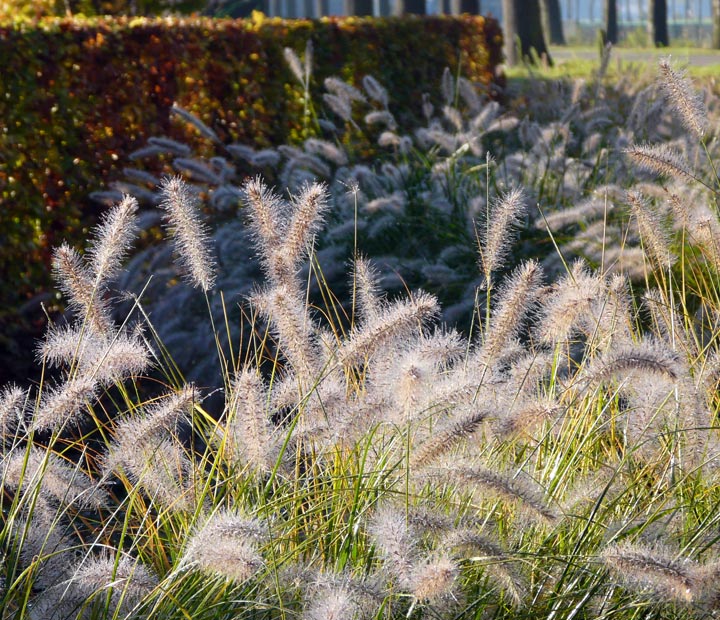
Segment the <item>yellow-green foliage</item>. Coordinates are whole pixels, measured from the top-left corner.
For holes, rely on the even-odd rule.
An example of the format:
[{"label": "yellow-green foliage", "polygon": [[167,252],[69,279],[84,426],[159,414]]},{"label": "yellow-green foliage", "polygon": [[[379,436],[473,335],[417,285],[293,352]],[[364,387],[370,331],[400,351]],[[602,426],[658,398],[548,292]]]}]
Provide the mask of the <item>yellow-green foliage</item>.
[{"label": "yellow-green foliage", "polygon": [[480,17],[385,19],[361,18],[286,21],[258,16],[246,21],[188,18],[58,19],[0,27],[0,228],[4,234],[0,258],[0,334],[18,323],[17,306],[47,287],[49,251],[62,238],[78,242],[97,212],[86,197],[91,190],[103,189],[129,163],[127,155],[151,136],[164,135],[188,141],[193,129],[170,122],[169,109],[174,101],[198,116],[224,139],[263,146],[289,143],[303,131],[301,94],[282,57],[286,45],[301,53],[310,37],[315,49],[314,87],[319,90],[325,77],[338,74],[353,82],[370,73],[391,89],[392,100],[399,115],[420,114],[421,92],[435,88],[446,65],[473,80],[490,84],[501,55],[501,34],[496,21]]}]

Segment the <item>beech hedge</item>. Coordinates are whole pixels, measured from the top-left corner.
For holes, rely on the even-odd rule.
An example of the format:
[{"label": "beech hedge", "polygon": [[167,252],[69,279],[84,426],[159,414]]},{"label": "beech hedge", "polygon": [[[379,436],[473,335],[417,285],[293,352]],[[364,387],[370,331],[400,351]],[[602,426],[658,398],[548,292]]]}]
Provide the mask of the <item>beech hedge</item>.
[{"label": "beech hedge", "polygon": [[283,59],[283,49],[290,46],[302,56],[308,38],[314,43],[313,84],[318,102],[324,77],[337,74],[351,83],[359,83],[364,75],[371,74],[390,90],[393,111],[400,119],[419,116],[422,93],[436,93],[445,66],[489,87],[496,79],[496,68],[501,60],[502,34],[495,19],[473,16],[439,16],[392,18],[324,18],[320,20],[285,20],[255,15],[249,20],[222,20],[207,18],[51,18],[31,24],[0,25],[0,199],[0,350],[11,356],[27,348],[17,334],[32,328],[28,320],[39,316],[37,300],[46,299],[51,305],[49,268],[51,250],[61,239],[80,243],[102,207],[89,200],[89,192],[105,188],[130,164],[127,156],[153,136],[165,136],[197,143],[198,136],[190,126],[171,120],[169,111],[174,102],[197,115],[225,141],[246,143],[258,147],[291,143],[302,137],[302,92]]}]

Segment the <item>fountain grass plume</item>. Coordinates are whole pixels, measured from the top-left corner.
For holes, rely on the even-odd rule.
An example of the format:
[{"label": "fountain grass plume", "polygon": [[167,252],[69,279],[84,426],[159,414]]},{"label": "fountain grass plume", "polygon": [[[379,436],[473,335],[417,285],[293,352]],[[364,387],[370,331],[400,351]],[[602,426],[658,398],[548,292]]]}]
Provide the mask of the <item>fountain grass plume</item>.
[{"label": "fountain grass plume", "polygon": [[88,374],[83,373],[74,376],[54,387],[46,387],[43,391],[40,402],[33,412],[31,426],[32,430],[43,431],[50,430],[60,432],[72,423],[78,422],[86,416],[97,399],[100,392],[100,386],[96,378]]},{"label": "fountain grass plume", "polygon": [[162,199],[161,206],[165,210],[168,229],[175,242],[176,253],[190,283],[207,293],[213,286],[215,281],[215,265],[212,257],[209,231],[202,221],[198,209],[197,199],[192,193],[192,189],[178,176],[164,179],[161,185]]},{"label": "fountain grass plume", "polygon": [[630,543],[616,543],[608,546],[602,553],[602,560],[611,571],[630,588],[641,593],[658,597],[665,601],[686,604],[695,599],[697,582],[695,572],[695,563],[680,559],[666,549],[649,547]]},{"label": "fountain grass plume", "polygon": [[46,502],[51,502],[55,505],[74,505],[81,508],[101,508],[107,505],[109,500],[105,490],[80,470],[78,465],[70,463],[54,453],[35,446],[29,446],[25,452],[19,450],[11,453],[0,462],[0,478],[5,489],[14,491],[20,489],[29,501],[35,492]]},{"label": "fountain grass plume", "polygon": [[362,363],[377,350],[393,342],[422,332],[425,325],[439,313],[439,307],[436,297],[421,291],[413,294],[410,298],[396,301],[383,307],[375,319],[354,329],[349,338],[343,343],[338,352],[338,359],[344,365],[350,365]]},{"label": "fountain grass plume", "polygon": [[481,428],[481,426],[491,413],[490,408],[479,406],[469,413],[459,417],[453,417],[444,423],[439,424],[434,430],[431,437],[413,451],[410,461],[410,466],[413,471],[430,465],[461,442],[468,439]]},{"label": "fountain grass plume", "polygon": [[0,392],[0,434],[5,435],[9,435],[18,425],[24,417],[24,411],[27,405],[28,392],[16,385],[7,385]]},{"label": "fountain grass plume", "polygon": [[703,140],[708,128],[707,110],[701,98],[684,72],[676,70],[672,65],[669,58],[662,58],[659,62],[659,83],[666,95],[668,101],[685,127],[695,135],[698,139]]},{"label": "fountain grass plume", "polygon": [[593,305],[605,295],[605,283],[599,275],[591,272],[583,261],[578,260],[571,266],[570,271],[553,285],[550,293],[541,300],[540,316],[535,328],[539,342],[553,344],[566,341],[577,331],[594,331],[594,323],[590,325]]},{"label": "fountain grass plume", "polygon": [[236,582],[245,582],[264,568],[265,562],[258,548],[268,534],[267,528],[258,519],[250,519],[234,512],[226,510],[219,510],[209,516],[192,531],[187,541],[180,565],[185,568],[196,567],[204,572],[220,575]]},{"label": "fountain grass plume", "polygon": [[228,418],[226,436],[226,454],[234,462],[248,465],[260,472],[270,472],[274,466],[279,448],[275,431],[268,413],[269,398],[262,380],[255,369],[246,368],[240,370],[233,381],[228,399]]},{"label": "fountain grass plume", "polygon": [[641,169],[672,178],[678,178],[690,181],[698,181],[697,176],[691,171],[690,164],[676,151],[665,143],[652,145],[648,144],[634,145],[624,151],[629,157]]},{"label": "fountain grass plume", "polygon": [[137,200],[131,196],[125,195],[121,201],[110,209],[102,218],[95,230],[95,237],[88,249],[86,256],[88,260],[91,272],[96,282],[96,288],[116,276],[122,268],[123,261],[128,254],[137,233],[136,215],[138,208]]},{"label": "fountain grass plume", "polygon": [[513,226],[518,224],[526,209],[526,197],[522,189],[514,188],[492,202],[489,206],[489,210],[479,230],[479,250],[481,271],[484,275],[486,287],[491,288],[491,274],[500,267],[509,250]]},{"label": "fountain grass plume", "polygon": [[524,318],[532,311],[537,301],[542,283],[542,269],[536,261],[528,261],[517,267],[510,277],[506,278],[496,298],[496,306],[493,311],[488,328],[482,335],[483,340],[477,355],[483,363],[489,364],[498,357],[508,344],[518,336],[522,326]]},{"label": "fountain grass plume", "polygon": [[584,373],[593,384],[615,377],[624,381],[629,381],[634,374],[653,375],[660,380],[677,381],[682,373],[679,356],[664,342],[651,339],[635,344],[629,344],[613,348],[587,366]]},{"label": "fountain grass plume", "polygon": [[104,300],[99,296],[94,277],[92,271],[76,250],[64,243],[54,250],[52,263],[54,278],[67,301],[69,307],[76,315],[80,317],[89,328],[98,333],[112,332],[113,326],[110,316],[110,312]]}]

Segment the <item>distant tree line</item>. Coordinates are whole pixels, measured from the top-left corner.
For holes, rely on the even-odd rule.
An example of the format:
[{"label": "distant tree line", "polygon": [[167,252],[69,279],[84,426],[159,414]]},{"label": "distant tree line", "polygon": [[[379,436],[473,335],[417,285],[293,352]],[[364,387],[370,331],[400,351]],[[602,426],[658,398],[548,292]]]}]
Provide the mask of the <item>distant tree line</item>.
[{"label": "distant tree line", "polygon": [[[532,63],[539,57],[551,65],[552,61],[547,46],[547,42],[557,45],[565,45],[560,0],[503,0],[503,27],[505,39],[505,51],[507,64],[512,65],[521,60]],[[649,44],[659,47],[669,46],[670,42],[668,23],[668,0],[648,0],[646,13],[643,12],[645,5],[641,1],[638,5],[638,15],[646,17]],[[618,22],[618,0],[603,0],[604,28],[602,32],[604,41],[613,44],[617,43],[619,35]],[[720,0],[712,0],[713,47],[720,50]]]}]

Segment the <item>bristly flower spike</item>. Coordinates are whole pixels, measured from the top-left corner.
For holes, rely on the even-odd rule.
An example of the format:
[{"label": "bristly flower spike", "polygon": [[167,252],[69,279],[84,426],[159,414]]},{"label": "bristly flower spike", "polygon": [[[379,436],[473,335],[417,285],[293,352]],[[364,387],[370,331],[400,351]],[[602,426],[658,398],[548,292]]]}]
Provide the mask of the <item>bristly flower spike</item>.
[{"label": "bristly flower spike", "polygon": [[485,224],[485,229],[481,235],[480,253],[481,257],[481,268],[486,278],[486,284],[489,284],[491,273],[501,266],[502,261],[508,250],[508,243],[513,225],[517,223],[525,209],[525,198],[522,190],[517,188],[506,193],[492,205]]},{"label": "bristly flower spike", "polygon": [[667,96],[668,101],[679,116],[684,126],[698,138],[703,139],[708,126],[707,111],[700,97],[693,87],[690,81],[683,72],[676,71],[671,65],[669,58],[664,58],[659,61],[659,69],[661,80],[661,85]]},{"label": "bristly flower spike", "polygon": [[98,285],[114,277],[120,269],[124,258],[129,250],[137,229],[135,217],[138,207],[137,200],[126,194],[120,202],[106,213],[96,230],[96,237],[88,249],[87,256],[90,260],[90,269]]},{"label": "bristly flower spike", "polygon": [[264,568],[264,562],[258,546],[266,538],[266,528],[260,520],[246,518],[232,512],[221,510],[212,515],[190,535],[181,563],[183,567],[199,569],[204,572],[219,574],[237,582],[245,582]]},{"label": "bristly flower spike", "polygon": [[199,287],[206,293],[212,288],[215,279],[214,264],[209,248],[210,244],[209,234],[199,215],[195,199],[186,183],[178,176],[164,179],[161,186],[163,198],[161,205],[166,212],[170,232],[174,239],[178,256],[181,264],[187,272],[190,283],[194,286]]},{"label": "bristly flower spike", "polygon": [[92,273],[78,252],[65,243],[54,249],[53,256],[53,267],[54,277],[60,289],[67,299],[70,309],[85,320],[90,328],[98,333],[112,332],[112,322],[109,316],[109,310],[97,294]]}]

